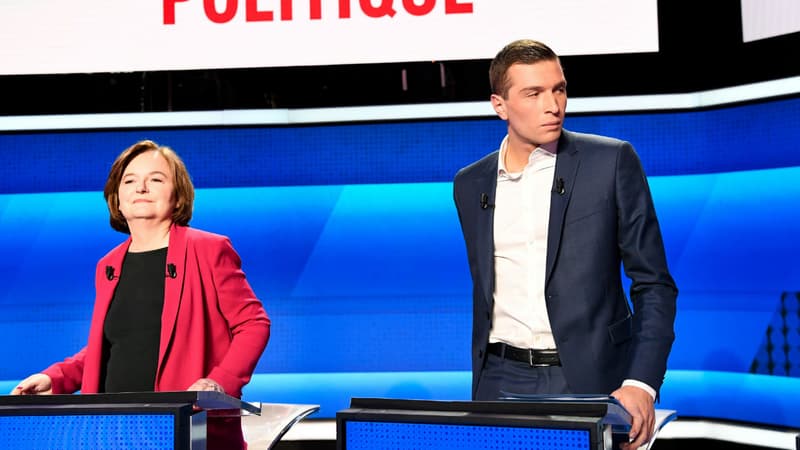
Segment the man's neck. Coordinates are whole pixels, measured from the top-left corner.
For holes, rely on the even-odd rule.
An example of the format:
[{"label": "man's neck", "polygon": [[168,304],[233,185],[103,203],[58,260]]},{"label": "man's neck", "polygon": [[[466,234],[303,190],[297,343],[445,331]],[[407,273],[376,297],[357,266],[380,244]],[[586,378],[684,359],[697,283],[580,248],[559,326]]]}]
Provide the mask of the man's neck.
[{"label": "man's neck", "polygon": [[506,144],[503,163],[507,171],[513,173],[521,172],[527,165],[529,161],[531,153],[540,147],[546,151],[556,154],[558,141],[540,145],[529,143],[521,143],[508,140]]}]

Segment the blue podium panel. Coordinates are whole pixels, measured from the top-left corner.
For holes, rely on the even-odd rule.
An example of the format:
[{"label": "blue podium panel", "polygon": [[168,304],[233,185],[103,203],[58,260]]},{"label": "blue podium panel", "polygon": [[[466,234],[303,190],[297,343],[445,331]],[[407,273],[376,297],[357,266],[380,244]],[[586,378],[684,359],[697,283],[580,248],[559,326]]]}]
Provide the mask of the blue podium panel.
[{"label": "blue podium panel", "polygon": [[159,414],[151,412],[140,414],[123,413],[115,414],[71,414],[55,415],[51,413],[36,415],[3,415],[0,411],[0,448],[8,450],[55,449],[140,450],[171,450],[176,448],[176,416],[170,413]]},{"label": "blue podium panel", "polygon": [[551,450],[555,449],[568,450],[590,450],[591,446],[591,432],[586,429],[552,428],[527,426],[501,426],[454,424],[440,424],[354,421],[346,423],[344,448],[348,450],[401,449],[434,450]]},{"label": "blue podium panel", "polygon": [[207,414],[218,416],[236,416],[247,413],[260,414],[260,408],[219,392],[180,391],[176,392],[116,393],[108,394],[0,396],[0,449],[51,450],[142,450],[146,449],[193,450],[205,450]]},{"label": "blue podium panel", "polygon": [[350,408],[337,412],[337,450],[371,450],[375,449],[422,450],[456,449],[461,450],[514,450],[518,449],[549,450],[595,450],[610,449],[614,436],[613,425],[624,425],[625,417],[620,417],[617,405],[610,401],[516,401],[492,402],[432,401],[353,398]]}]

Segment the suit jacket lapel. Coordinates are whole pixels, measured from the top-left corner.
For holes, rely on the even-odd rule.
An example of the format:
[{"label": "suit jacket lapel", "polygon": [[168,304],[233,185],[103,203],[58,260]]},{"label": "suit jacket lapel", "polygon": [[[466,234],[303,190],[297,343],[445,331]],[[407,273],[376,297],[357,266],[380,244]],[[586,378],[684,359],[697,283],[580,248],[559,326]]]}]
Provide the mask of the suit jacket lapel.
[{"label": "suit jacket lapel", "polygon": [[167,267],[164,268],[165,278],[164,302],[161,321],[161,334],[156,382],[157,383],[165,356],[170,344],[177,319],[186,272],[186,263],[187,245],[186,228],[172,224],[167,252],[167,264],[174,264],[177,276],[173,278],[167,275]]},{"label": "suit jacket lapel", "polygon": [[555,264],[555,260],[561,241],[563,228],[566,211],[570,200],[572,191],[578,172],[580,157],[579,151],[570,132],[564,129],[559,140],[554,179],[554,185],[559,184],[557,180],[563,180],[564,194],[555,192],[551,196],[546,263],[546,286],[550,279]]},{"label": "suit jacket lapel", "polygon": [[[101,324],[104,320],[107,312],[116,289],[121,271],[124,259],[131,241],[129,237],[126,242],[116,248],[108,256],[105,262],[105,266],[109,266],[113,268],[113,278],[107,282],[100,282],[96,297],[96,314],[99,314]],[[105,267],[98,269],[106,271]]]},{"label": "suit jacket lapel", "polygon": [[489,159],[482,169],[478,178],[475,179],[475,202],[480,203],[481,195],[486,193],[490,207],[477,209],[476,225],[479,237],[476,250],[481,287],[488,305],[492,304],[494,285],[494,247],[493,230],[494,206],[497,182],[497,174],[499,151],[497,157]]},{"label": "suit jacket lapel", "polygon": [[[106,260],[106,267],[110,266],[114,269],[113,273],[114,277],[106,283],[98,283],[102,288],[97,290],[97,297],[96,302],[98,307],[97,312],[102,314],[100,317],[105,317],[112,299],[117,288],[117,283],[119,283],[119,276],[122,271],[122,264],[125,259],[125,256],[128,252],[128,248],[131,244],[131,237],[121,245],[116,247],[108,256]],[[105,270],[105,267],[101,267],[100,270]]]},{"label": "suit jacket lapel", "polygon": [[[99,391],[100,377],[102,360],[103,330],[106,316],[118,284],[124,259],[130,244],[130,237],[127,241],[113,249],[101,262],[97,269],[95,284],[96,286],[95,300],[89,334],[86,357],[84,364],[84,374],[90,374],[83,377],[82,391],[88,393],[94,393]],[[113,267],[113,278],[109,280],[105,267]]]}]

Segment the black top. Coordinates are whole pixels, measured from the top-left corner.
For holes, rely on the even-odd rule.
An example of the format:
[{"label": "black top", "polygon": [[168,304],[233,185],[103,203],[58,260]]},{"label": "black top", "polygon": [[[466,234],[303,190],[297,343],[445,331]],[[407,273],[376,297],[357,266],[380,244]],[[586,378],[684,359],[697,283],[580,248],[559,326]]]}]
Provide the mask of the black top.
[{"label": "black top", "polygon": [[104,369],[100,384],[101,392],[140,392],[153,391],[157,366],[165,285],[165,272],[167,247],[161,249],[137,253],[128,252],[125,257],[117,286],[104,323],[103,365]]}]

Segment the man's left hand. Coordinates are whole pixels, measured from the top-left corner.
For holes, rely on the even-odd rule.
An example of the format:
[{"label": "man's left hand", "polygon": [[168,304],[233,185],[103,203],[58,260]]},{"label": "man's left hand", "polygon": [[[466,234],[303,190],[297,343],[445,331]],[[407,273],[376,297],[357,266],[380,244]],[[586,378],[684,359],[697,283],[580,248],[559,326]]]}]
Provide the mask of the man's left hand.
[{"label": "man's left hand", "polygon": [[632,416],[632,422],[629,434],[630,442],[620,447],[625,450],[634,450],[647,443],[650,439],[654,431],[655,421],[655,411],[653,399],[649,393],[642,389],[634,386],[622,386],[610,394],[619,401]]}]

